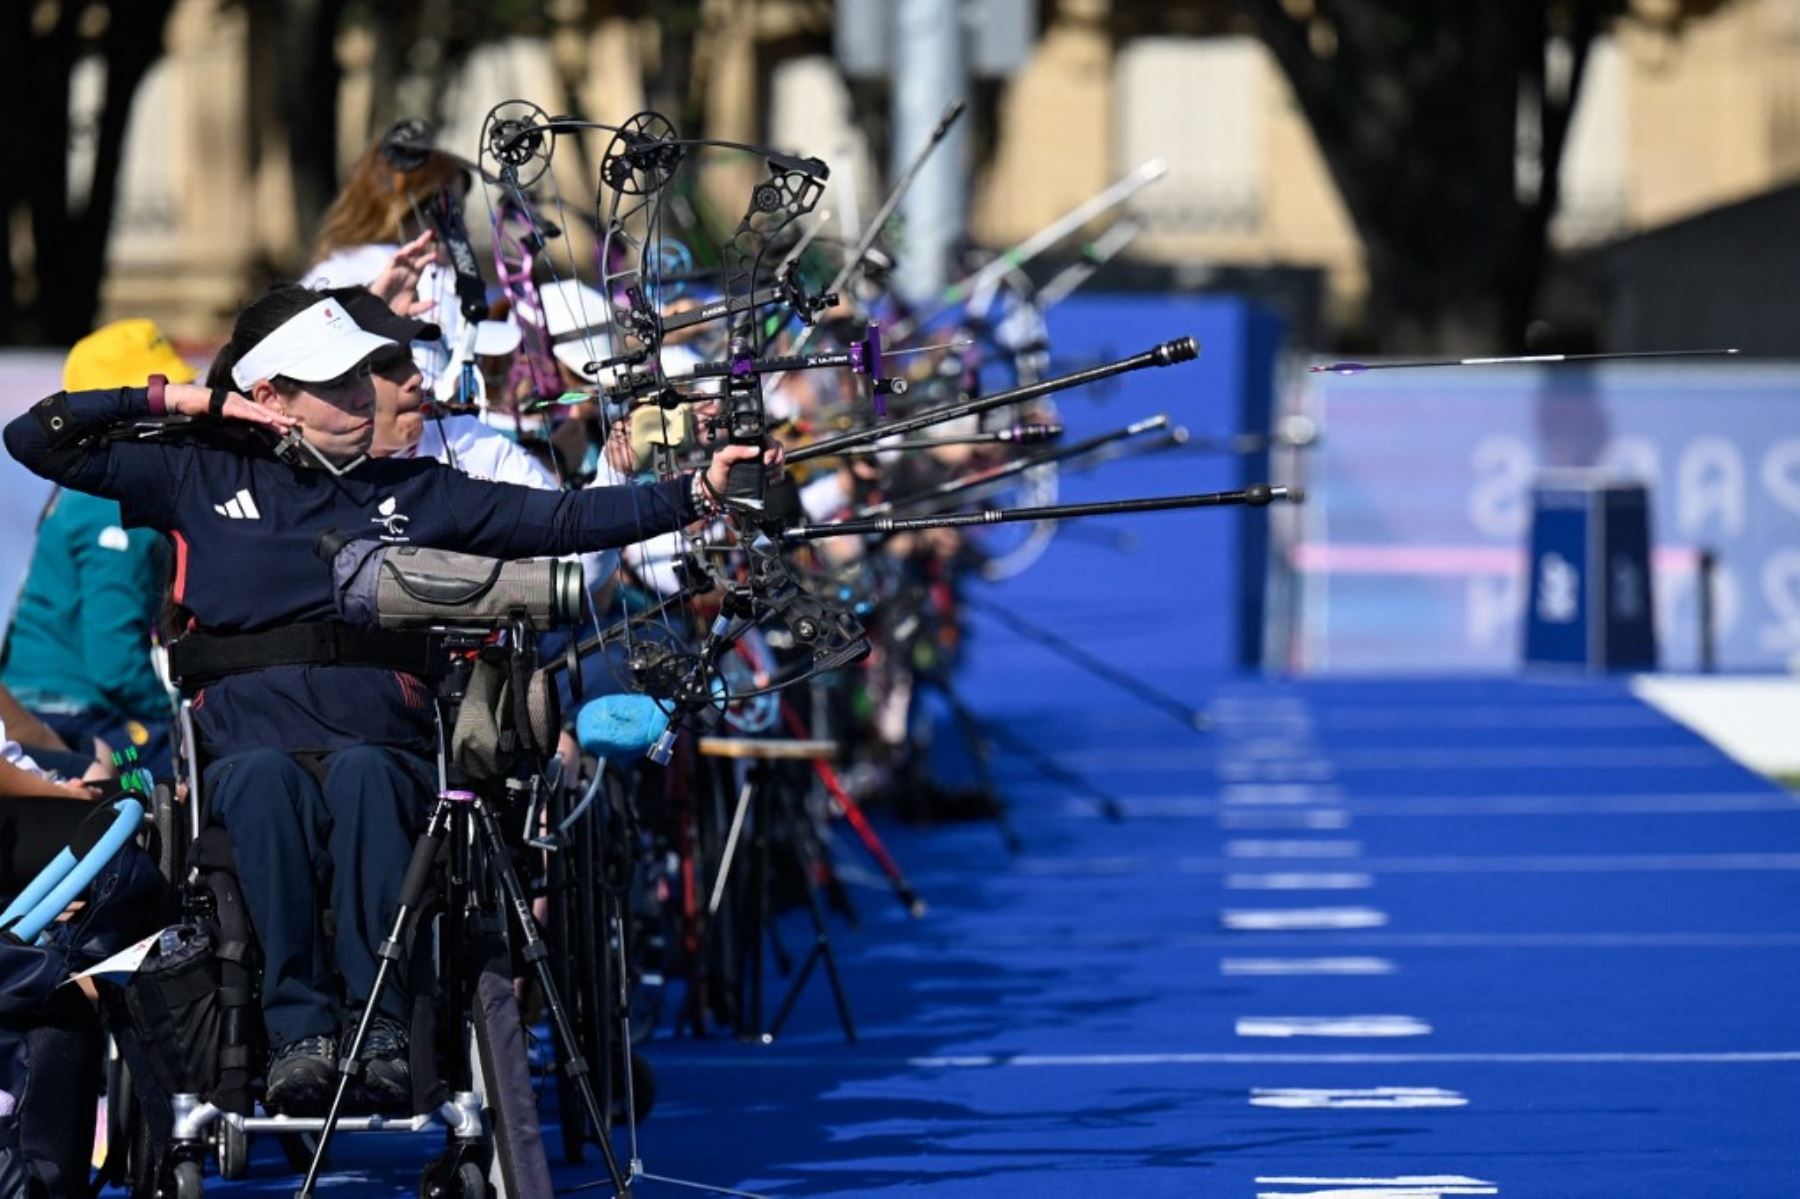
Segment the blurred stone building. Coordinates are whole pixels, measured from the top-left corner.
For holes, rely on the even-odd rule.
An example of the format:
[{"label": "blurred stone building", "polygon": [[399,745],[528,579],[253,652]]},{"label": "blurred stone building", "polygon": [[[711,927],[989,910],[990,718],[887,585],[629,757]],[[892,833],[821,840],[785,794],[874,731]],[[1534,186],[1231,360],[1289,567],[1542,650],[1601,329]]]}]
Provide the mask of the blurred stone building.
[{"label": "blurred stone building", "polygon": [[[1168,160],[1168,176],[1130,203],[1144,230],[1130,254],[1200,274],[1218,267],[1277,263],[1323,267],[1334,306],[1354,305],[1363,287],[1359,246],[1306,124],[1272,58],[1250,37],[1127,37],[1108,0],[1039,0],[1043,33],[1022,70],[984,89],[992,153],[975,169],[970,231],[988,245],[1013,244],[1152,156]],[[1565,249],[1596,245],[1741,200],[1800,177],[1800,0],[1741,0],[1673,38],[1628,25],[1596,45],[1564,164],[1563,205],[1552,235]],[[255,127],[247,13],[214,0],[180,0],[168,28],[168,51],[136,99],[104,299],[105,315],[152,314],[180,338],[210,339],[260,278],[302,267],[312,231],[296,227],[278,129]],[[696,49],[708,136],[782,144],[832,161],[834,220],[871,210],[885,190],[849,85],[831,57],[828,6],[797,0],[708,0]],[[656,29],[621,17],[477,49],[444,93],[443,142],[471,153],[482,114],[497,100],[526,95],[559,112],[567,78],[579,79],[581,106],[600,120],[637,111]],[[361,151],[374,123],[370,46],[353,34],[339,39],[341,161]],[[95,86],[76,87],[76,108],[95,105]],[[83,143],[71,145],[72,177],[81,178]],[[568,177],[566,195],[592,194],[590,185]]]}]

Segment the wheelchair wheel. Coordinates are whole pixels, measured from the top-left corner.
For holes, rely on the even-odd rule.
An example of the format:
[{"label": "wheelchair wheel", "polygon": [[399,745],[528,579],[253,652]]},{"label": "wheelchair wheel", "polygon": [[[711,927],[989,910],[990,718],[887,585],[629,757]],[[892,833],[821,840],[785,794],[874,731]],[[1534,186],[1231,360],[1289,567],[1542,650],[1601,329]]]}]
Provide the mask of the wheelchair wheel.
[{"label": "wheelchair wheel", "polygon": [[201,1163],[193,1160],[182,1160],[175,1165],[172,1172],[171,1199],[200,1199],[203,1193],[203,1169]]},{"label": "wheelchair wheel", "polygon": [[215,1148],[221,1178],[230,1181],[244,1180],[249,1174],[249,1148],[246,1134],[227,1120],[221,1119],[216,1123]]},{"label": "wheelchair wheel", "polygon": [[488,1187],[486,1176],[477,1162],[465,1159],[454,1153],[431,1162],[422,1173],[417,1192],[419,1199],[487,1199]]},{"label": "wheelchair wheel", "polygon": [[159,783],[153,788],[152,811],[157,864],[166,879],[177,881],[183,877],[185,864],[183,852],[185,829],[182,823],[186,813],[176,802],[174,789],[166,783]]},{"label": "wheelchair wheel", "polygon": [[[603,783],[606,798],[573,827],[568,866],[571,877],[563,917],[568,920],[570,955],[565,965],[567,984],[560,992],[577,1044],[564,1046],[558,1037],[552,1047],[561,1063],[578,1054],[590,1065],[589,1078],[603,1111],[608,1111],[610,1043],[608,1036],[609,974],[600,890],[602,884],[599,825],[612,809],[618,779],[610,773]],[[558,1066],[556,1092],[564,1163],[577,1165],[585,1159],[585,1146],[605,1133],[591,1128],[575,1083]]]},{"label": "wheelchair wheel", "polygon": [[656,1083],[653,1069],[645,1058],[633,1049],[629,1055],[631,1086],[635,1120],[640,1122],[647,1119],[653,1109],[656,1097]]},{"label": "wheelchair wheel", "polygon": [[132,1199],[159,1199],[162,1189],[159,1184],[159,1160],[151,1128],[147,1119],[133,1109],[125,1118],[128,1128],[128,1148],[124,1168],[124,1184]]}]

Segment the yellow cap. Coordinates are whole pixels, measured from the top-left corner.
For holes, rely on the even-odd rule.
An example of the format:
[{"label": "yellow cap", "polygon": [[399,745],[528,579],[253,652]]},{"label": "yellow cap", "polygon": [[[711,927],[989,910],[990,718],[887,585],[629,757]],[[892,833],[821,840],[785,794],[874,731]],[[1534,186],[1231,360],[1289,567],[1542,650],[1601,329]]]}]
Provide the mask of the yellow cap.
[{"label": "yellow cap", "polygon": [[154,322],[147,319],[128,319],[106,325],[78,341],[67,356],[64,369],[64,390],[75,391],[137,386],[144,386],[152,375],[162,374],[171,382],[192,382],[196,377],[196,371],[177,354]]}]

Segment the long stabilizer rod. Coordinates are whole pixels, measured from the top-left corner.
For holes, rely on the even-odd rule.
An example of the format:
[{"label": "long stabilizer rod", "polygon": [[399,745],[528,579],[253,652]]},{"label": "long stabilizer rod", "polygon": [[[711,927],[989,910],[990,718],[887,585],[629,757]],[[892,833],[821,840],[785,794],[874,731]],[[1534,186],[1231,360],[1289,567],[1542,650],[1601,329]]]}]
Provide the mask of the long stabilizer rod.
[{"label": "long stabilizer rod", "polygon": [[1304,498],[1299,488],[1254,484],[1244,489],[1186,495],[1006,509],[996,509],[913,518],[886,517],[793,527],[783,531],[780,538],[788,544],[841,536],[886,534],[941,528],[1058,520],[1125,513],[1164,511],[1206,507],[1245,506],[1262,507],[1276,501],[1299,502]]},{"label": "long stabilizer rod", "polygon": [[1201,349],[1192,336],[1175,339],[1133,356],[1050,379],[928,411],[799,447],[785,454],[789,465],[829,456],[853,446],[865,445],[939,424],[1053,394],[1124,373],[1152,367],[1167,366],[1196,359]]}]

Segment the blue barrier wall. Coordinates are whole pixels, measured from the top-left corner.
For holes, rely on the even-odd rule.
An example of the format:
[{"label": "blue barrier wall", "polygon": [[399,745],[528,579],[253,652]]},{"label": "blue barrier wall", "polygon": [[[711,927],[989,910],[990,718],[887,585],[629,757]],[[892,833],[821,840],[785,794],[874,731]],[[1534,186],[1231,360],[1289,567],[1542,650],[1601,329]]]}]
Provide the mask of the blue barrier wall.
[{"label": "blue barrier wall", "polygon": [[[1262,611],[1267,557],[1267,511],[1237,508],[1098,518],[1062,524],[1041,559],[1010,581],[976,588],[977,593],[1104,656],[1131,652],[1148,628],[1179,631],[1159,643],[1154,659],[1130,664],[1161,685],[1179,690],[1196,676],[1257,666],[1261,656]],[[1193,334],[1203,347],[1196,362],[1140,371],[1056,397],[1068,441],[1101,433],[1162,411],[1198,439],[1267,429],[1281,329],[1278,319],[1235,298],[1094,295],[1072,298],[1049,314],[1055,374],[1142,352],[1168,339]],[[1178,450],[1113,462],[1090,471],[1063,470],[1059,501],[1072,502],[1232,489],[1268,477],[1265,455],[1238,457]],[[1015,634],[972,615],[964,688],[972,700],[1002,698],[1022,684],[1046,695],[1079,693],[1106,686],[1051,657],[1027,652]]]}]

